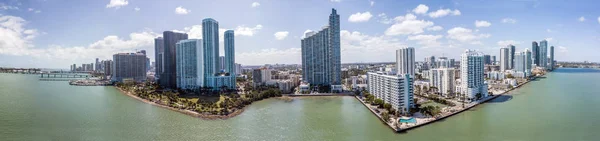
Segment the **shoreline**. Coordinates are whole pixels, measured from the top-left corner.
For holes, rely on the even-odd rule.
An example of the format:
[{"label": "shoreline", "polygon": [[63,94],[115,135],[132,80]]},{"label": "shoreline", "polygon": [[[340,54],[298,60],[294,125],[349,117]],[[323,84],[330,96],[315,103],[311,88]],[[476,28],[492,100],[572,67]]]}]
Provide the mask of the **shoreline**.
[{"label": "shoreline", "polygon": [[380,121],[386,125],[395,132],[398,133],[406,132],[406,131],[420,127],[439,121],[461,113],[479,105],[485,104],[487,102],[506,94],[523,86],[526,84],[546,75],[547,73],[546,74],[539,76],[535,76],[534,79],[529,80],[524,82],[524,83],[518,85],[499,94],[498,94],[479,100],[479,102],[472,104],[466,105],[466,107],[457,111],[452,112],[445,115],[440,116],[431,120],[416,124],[415,125],[404,128],[396,128],[387,122],[385,122],[381,116],[376,113],[357,96],[354,97],[360,102],[377,117]]},{"label": "shoreline", "polygon": [[218,119],[225,120],[239,115],[245,111],[245,110],[248,105],[245,106],[241,109],[239,109],[227,115],[220,115],[204,114],[193,111],[180,109],[160,104],[144,99],[125,91],[120,88],[116,87],[113,87],[118,90],[123,94],[142,102],[155,106],[163,108],[177,112],[190,116],[203,119],[206,120],[214,120]]}]

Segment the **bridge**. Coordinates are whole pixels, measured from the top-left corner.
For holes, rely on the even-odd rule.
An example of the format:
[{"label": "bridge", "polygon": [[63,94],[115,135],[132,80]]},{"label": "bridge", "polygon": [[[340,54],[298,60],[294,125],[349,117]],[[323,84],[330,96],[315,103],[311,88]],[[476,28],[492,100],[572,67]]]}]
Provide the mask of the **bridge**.
[{"label": "bridge", "polygon": [[79,74],[71,73],[73,74],[67,73],[42,73],[41,75],[40,73],[40,78],[90,78],[95,77],[90,74]]},{"label": "bridge", "polygon": [[0,67],[0,73],[27,73],[34,74],[42,71],[41,70],[40,68],[4,68]]}]

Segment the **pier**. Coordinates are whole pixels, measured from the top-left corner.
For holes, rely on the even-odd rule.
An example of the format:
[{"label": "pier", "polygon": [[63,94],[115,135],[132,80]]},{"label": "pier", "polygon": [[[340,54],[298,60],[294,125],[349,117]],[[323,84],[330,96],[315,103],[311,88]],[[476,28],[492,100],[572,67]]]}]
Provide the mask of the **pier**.
[{"label": "pier", "polygon": [[41,70],[40,68],[4,68],[0,67],[0,73],[18,73],[31,74],[35,74],[42,71]]}]

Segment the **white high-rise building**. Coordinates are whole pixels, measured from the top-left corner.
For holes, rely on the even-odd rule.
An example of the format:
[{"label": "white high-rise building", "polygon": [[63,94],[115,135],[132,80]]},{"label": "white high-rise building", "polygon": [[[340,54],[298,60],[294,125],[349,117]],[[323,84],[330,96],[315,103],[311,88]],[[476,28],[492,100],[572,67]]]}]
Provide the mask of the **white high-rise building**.
[{"label": "white high-rise building", "polygon": [[431,69],[430,72],[430,85],[437,88],[437,92],[441,93],[445,98],[448,94],[454,93],[455,83],[455,72],[456,70],[452,68],[439,68],[437,69]]},{"label": "white high-rise building", "polygon": [[500,71],[505,72],[503,71],[509,70],[509,64],[510,66],[509,61],[510,61],[509,54],[509,48],[503,47],[500,50]]},{"label": "white high-rise building", "polygon": [[176,70],[177,70],[176,74],[177,88],[186,89],[195,89],[204,86],[204,54],[202,46],[202,40],[198,39],[190,39],[186,40],[180,40],[176,45]]},{"label": "white high-rise building", "polygon": [[515,76],[518,77],[522,78],[527,77],[531,75],[532,66],[533,62],[532,60],[531,51],[528,49],[524,50],[526,51],[521,52],[517,52],[515,55],[515,68],[514,70],[515,74],[519,74]]},{"label": "white high-rise building", "polygon": [[375,73],[371,72],[367,72],[368,84],[368,88],[369,92],[375,96],[376,98],[381,99],[386,103],[392,104],[392,108],[402,113],[408,113],[410,108],[414,107],[413,96],[413,80],[409,74],[397,75],[390,75],[383,72],[377,72]]},{"label": "white high-rise building", "polygon": [[408,48],[404,48],[396,50],[396,61],[397,73],[400,74],[408,74],[412,76],[414,76],[414,72],[415,68],[414,69],[415,63],[415,51],[413,47],[406,47]]},{"label": "white high-rise building", "polygon": [[469,100],[475,100],[478,94],[479,94],[481,98],[488,96],[487,82],[485,82],[484,77],[484,54],[473,50],[466,50],[461,56],[461,64],[460,68],[461,78],[461,84],[460,88],[461,94],[465,95]]}]

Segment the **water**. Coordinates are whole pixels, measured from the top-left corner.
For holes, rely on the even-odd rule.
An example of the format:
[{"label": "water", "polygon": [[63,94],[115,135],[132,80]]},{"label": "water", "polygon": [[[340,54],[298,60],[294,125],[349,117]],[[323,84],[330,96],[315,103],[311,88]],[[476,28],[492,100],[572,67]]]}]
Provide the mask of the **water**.
[{"label": "water", "polygon": [[254,103],[239,116],[226,120],[203,120],[140,102],[122,94],[112,87],[92,87],[70,86],[65,82],[50,82],[38,81],[37,75],[0,74],[0,140],[362,140],[519,140],[597,140],[600,136],[595,132],[600,131],[600,89],[600,71],[588,69],[559,69],[540,80],[530,83],[518,90],[512,91],[513,95],[501,97],[471,110],[435,123],[403,133],[394,133],[352,97],[325,97],[297,98],[291,102],[274,99],[269,99]]}]

